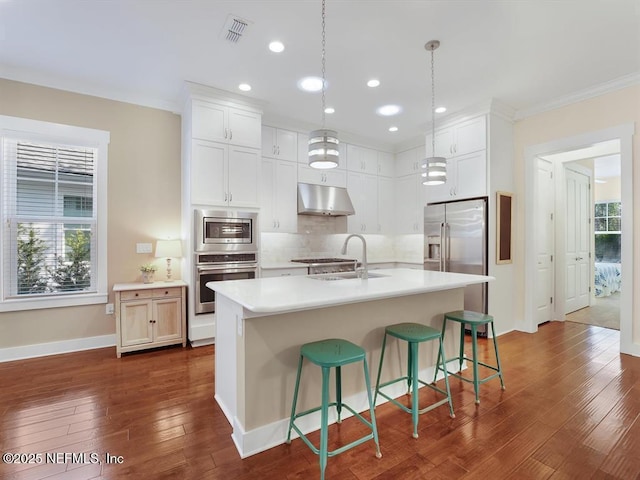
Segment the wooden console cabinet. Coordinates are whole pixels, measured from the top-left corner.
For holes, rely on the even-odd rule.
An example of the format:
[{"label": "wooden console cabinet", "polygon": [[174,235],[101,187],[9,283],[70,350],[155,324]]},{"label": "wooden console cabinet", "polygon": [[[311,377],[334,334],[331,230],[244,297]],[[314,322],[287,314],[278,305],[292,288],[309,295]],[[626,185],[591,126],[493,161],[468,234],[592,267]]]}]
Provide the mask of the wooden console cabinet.
[{"label": "wooden console cabinet", "polygon": [[182,343],[182,347],[186,346],[186,282],[180,280],[169,282],[156,282],[148,284],[140,283],[123,283],[114,285],[115,299],[117,355],[119,359],[122,353]]}]

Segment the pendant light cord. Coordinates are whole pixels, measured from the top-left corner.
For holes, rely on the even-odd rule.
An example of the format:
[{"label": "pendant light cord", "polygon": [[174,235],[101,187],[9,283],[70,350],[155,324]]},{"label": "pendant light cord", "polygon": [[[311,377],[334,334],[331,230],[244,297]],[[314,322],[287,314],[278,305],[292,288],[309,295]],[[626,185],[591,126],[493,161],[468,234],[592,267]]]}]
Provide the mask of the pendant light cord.
[{"label": "pendant light cord", "polygon": [[432,119],[432,156],[434,157],[436,156],[435,149],[435,91],[434,68],[434,54],[435,46],[431,46],[431,75],[432,97],[431,101]]},{"label": "pendant light cord", "polygon": [[326,71],[325,64],[325,51],[326,45],[325,22],[325,0],[322,0],[322,128],[325,129],[326,119],[326,107],[325,84],[325,75]]}]

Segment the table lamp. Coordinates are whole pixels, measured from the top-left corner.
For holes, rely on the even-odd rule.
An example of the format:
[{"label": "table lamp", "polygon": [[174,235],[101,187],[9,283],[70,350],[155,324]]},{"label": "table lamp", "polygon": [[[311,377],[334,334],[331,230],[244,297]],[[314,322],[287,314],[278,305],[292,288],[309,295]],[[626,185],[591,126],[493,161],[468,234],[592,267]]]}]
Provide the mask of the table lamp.
[{"label": "table lamp", "polygon": [[171,274],[171,258],[181,258],[182,256],[181,240],[158,240],[156,246],[155,257],[163,258],[166,257],[167,261],[167,277],[166,281],[168,282],[172,281]]}]

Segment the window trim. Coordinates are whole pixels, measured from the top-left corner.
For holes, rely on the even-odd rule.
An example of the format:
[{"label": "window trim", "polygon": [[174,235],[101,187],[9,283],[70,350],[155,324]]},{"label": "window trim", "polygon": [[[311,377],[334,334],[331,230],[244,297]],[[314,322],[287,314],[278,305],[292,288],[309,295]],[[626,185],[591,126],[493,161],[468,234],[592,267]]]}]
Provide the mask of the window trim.
[{"label": "window trim", "polygon": [[[108,146],[110,142],[110,132],[101,130],[8,116],[0,116],[0,141],[6,136],[25,136],[35,141],[74,144],[79,144],[97,149],[96,167],[97,233],[96,292],[83,294],[67,294],[55,296],[4,299],[4,281],[0,286],[0,312],[99,304],[108,302],[107,245],[107,226]],[[5,259],[5,247],[0,234],[0,268],[4,269]],[[0,150],[0,179],[4,174],[4,160]],[[4,270],[0,274],[4,277]]]}]

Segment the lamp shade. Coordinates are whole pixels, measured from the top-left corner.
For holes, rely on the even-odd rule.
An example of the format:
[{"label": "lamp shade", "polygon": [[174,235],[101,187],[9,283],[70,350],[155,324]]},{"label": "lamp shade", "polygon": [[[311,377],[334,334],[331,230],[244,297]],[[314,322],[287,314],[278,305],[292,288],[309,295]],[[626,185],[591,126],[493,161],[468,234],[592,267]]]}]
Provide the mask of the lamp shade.
[{"label": "lamp shade", "polygon": [[181,240],[158,240],[156,246],[155,257],[170,258],[182,258]]},{"label": "lamp shade", "polygon": [[429,157],[422,161],[422,167],[423,171],[421,175],[423,185],[441,185],[447,182],[446,175],[446,158],[442,157]]},{"label": "lamp shade", "polygon": [[308,147],[308,155],[309,165],[314,168],[323,169],[334,168],[338,166],[339,160],[339,142],[336,131],[325,129],[312,131],[309,136]]}]

